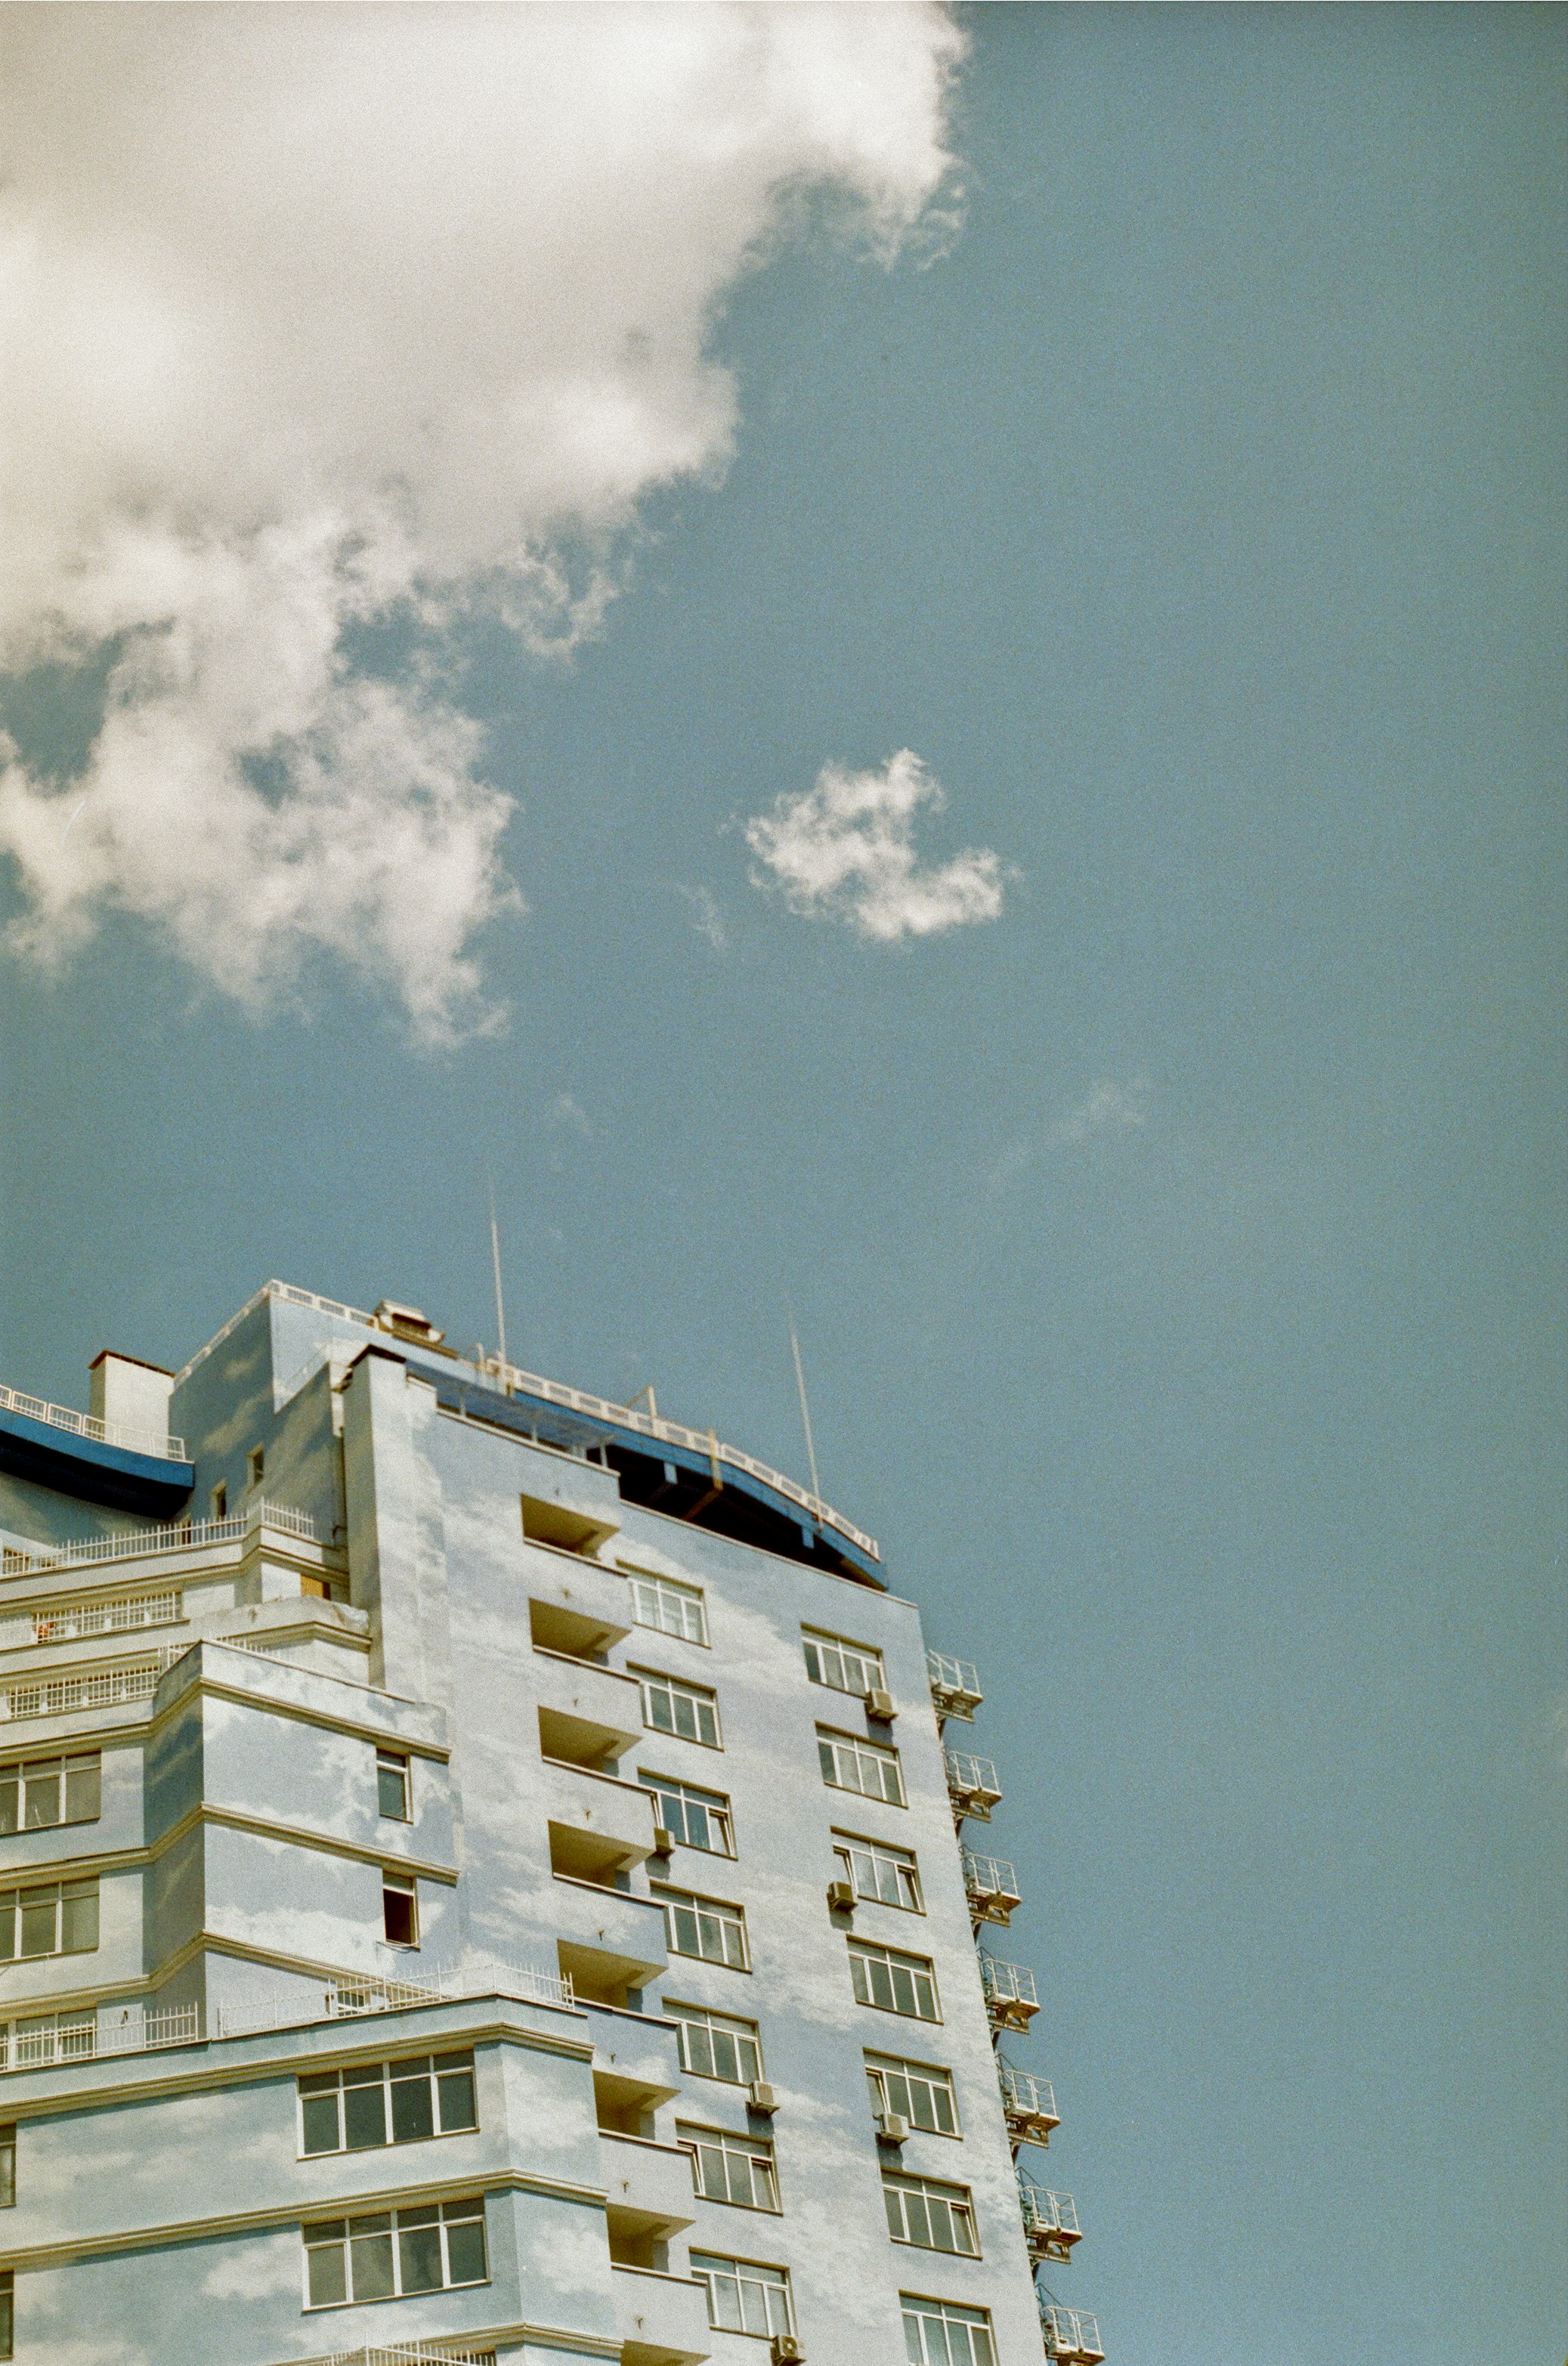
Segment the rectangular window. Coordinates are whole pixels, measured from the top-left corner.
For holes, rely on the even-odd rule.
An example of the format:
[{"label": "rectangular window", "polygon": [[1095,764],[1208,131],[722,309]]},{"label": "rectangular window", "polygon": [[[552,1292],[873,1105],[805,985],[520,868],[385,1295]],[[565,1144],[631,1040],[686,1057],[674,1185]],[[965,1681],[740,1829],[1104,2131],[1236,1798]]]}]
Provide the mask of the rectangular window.
[{"label": "rectangular window", "polygon": [[934,2022],[941,2019],[931,1961],[864,1942],[850,1940],[849,1950],[854,1995],[858,2002],[910,2017]]},{"label": "rectangular window", "polygon": [[299,2078],[298,2084],[300,2117],[300,2152],[303,2157],[415,2141],[439,2134],[472,2131],[478,2127],[473,2052],[466,2050],[367,2064]]},{"label": "rectangular window", "polygon": [[657,1821],[670,1831],[679,1843],[730,1858],[735,1854],[729,1804],[725,1797],[639,1770],[638,1782],[655,1796]]},{"label": "rectangular window", "polygon": [[876,1650],[824,1633],[803,1629],[803,1644],[807,1673],[811,1682],[863,1698],[873,1689],[886,1689],[883,1657]]},{"label": "rectangular window", "polygon": [[100,1813],[100,1754],[95,1752],[7,1763],[0,1766],[0,1835],[97,1820]]},{"label": "rectangular window", "polygon": [[667,2000],[659,2009],[678,2025],[682,2067],[690,2074],[746,2087],[764,2077],[757,2025],[751,2022]]},{"label": "rectangular window", "polygon": [[725,2132],[677,2124],[676,2140],[692,2154],[694,2191],[705,2199],[767,2212],[779,2211],[773,2146],[768,2140],[744,2138]]},{"label": "rectangular window", "polygon": [[14,2206],[17,2199],[16,2174],[17,2131],[15,2124],[0,2124],[0,2208]]},{"label": "rectangular window", "polygon": [[700,1589],[660,1576],[629,1570],[626,1572],[631,1590],[635,1624],[705,1646],[708,1641],[704,1597]]},{"label": "rectangular window", "polygon": [[225,1522],[228,1515],[228,1499],[226,1482],[220,1482],[211,1489],[209,1497],[210,1517],[214,1524]]},{"label": "rectangular window", "polygon": [[903,2117],[911,2127],[950,2137],[960,2134],[951,2070],[906,2059],[867,2054],[866,2071],[874,2114],[879,2119],[890,2114]]},{"label": "rectangular window", "polygon": [[908,2294],[900,2294],[908,2366],[997,2366],[988,2313],[984,2310]]},{"label": "rectangular window", "polygon": [[711,1692],[664,1674],[649,1671],[633,1670],[640,1684],[644,1723],[651,1729],[716,1748],[721,1747],[716,1696]]},{"label": "rectangular window", "polygon": [[0,2359],[10,2360],[14,2355],[14,2271],[6,2270],[0,2273]]},{"label": "rectangular window", "polygon": [[664,1912],[668,1947],[672,1954],[699,1958],[739,1970],[749,1970],[743,1913],[739,1907],[686,1893],[654,1888],[651,1894],[660,1899]]},{"label": "rectangular window", "polygon": [[404,1821],[411,1820],[410,1788],[410,1763],[407,1754],[378,1748],[377,1752],[377,1771],[378,1814],[384,1819]]},{"label": "rectangular window", "polygon": [[889,2233],[893,2240],[932,2249],[975,2257],[978,2252],[971,2197],[966,2188],[884,2171],[883,2182]]},{"label": "rectangular window", "polygon": [[0,1892],[0,1962],[96,1950],[99,1943],[99,1895],[96,1878]]},{"label": "rectangular window", "polygon": [[911,1852],[847,1834],[834,1833],[834,1852],[858,1898],[916,1912],[923,1912],[916,1859]]},{"label": "rectangular window", "polygon": [[691,2274],[706,2284],[710,2325],[716,2328],[769,2337],[791,2334],[794,2328],[787,2271],[784,2268],[709,2255],[693,2249],[690,2254]]},{"label": "rectangular window", "polygon": [[247,1459],[247,1479],[249,1491],[254,1492],[261,1487],[265,1474],[265,1449],[260,1446],[250,1450]]},{"label": "rectangular window", "polygon": [[892,1749],[826,1729],[818,1728],[818,1742],[823,1779],[827,1785],[902,1807],[905,1803],[897,1752]]},{"label": "rectangular window", "polygon": [[390,1869],[384,1869],[382,1878],[384,1934],[388,1944],[413,1948],[419,1944],[418,1929],[417,1890],[415,1879]]},{"label": "rectangular window", "polygon": [[306,2262],[307,2308],[315,2309],[397,2297],[488,2282],[483,2200],[477,2198],[307,2224],[302,2228]]}]

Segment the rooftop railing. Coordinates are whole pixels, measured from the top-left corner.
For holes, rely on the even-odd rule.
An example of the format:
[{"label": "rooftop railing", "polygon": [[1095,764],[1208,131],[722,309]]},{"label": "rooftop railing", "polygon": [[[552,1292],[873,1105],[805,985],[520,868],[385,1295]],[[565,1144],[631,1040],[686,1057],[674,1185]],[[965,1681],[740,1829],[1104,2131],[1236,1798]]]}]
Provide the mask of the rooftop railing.
[{"label": "rooftop railing", "polygon": [[949,1794],[958,1817],[988,1821],[993,1808],[1003,1797],[994,1763],[987,1759],[950,1750],[943,1752]]},{"label": "rooftop railing", "polygon": [[28,1575],[62,1567],[94,1564],[206,1548],[243,1538],[252,1530],[263,1525],[306,1542],[321,1543],[313,1518],[308,1513],[256,1497],[234,1516],[214,1521],[185,1522],[76,1540],[62,1545],[39,1545],[37,1551],[6,1547],[0,1560],[0,1574],[10,1577]]},{"label": "rooftop railing", "polygon": [[1039,2312],[1046,2356],[1063,2366],[1099,2366],[1106,2354],[1100,2339],[1097,2319],[1093,2314],[1044,2304]]},{"label": "rooftop railing", "polygon": [[95,1442],[154,1458],[183,1461],[186,1459],[184,1439],[172,1434],[152,1431],[104,1421],[0,1385],[0,1408]]},{"label": "rooftop railing", "polygon": [[1019,2193],[1026,2240],[1032,2251],[1041,2257],[1066,2259],[1080,2235],[1074,2196],[1042,2189],[1022,2179],[1019,2180]]},{"label": "rooftop railing", "polygon": [[928,1679],[939,1719],[955,1718],[971,1722],[984,1697],[974,1664],[928,1649],[927,1657]]},{"label": "rooftop railing", "polygon": [[1011,1911],[1022,1902],[1014,1867],[1010,1862],[979,1854],[965,1848],[961,1851],[965,1888],[972,1910],[985,1920],[1006,1924],[1010,1919]]}]

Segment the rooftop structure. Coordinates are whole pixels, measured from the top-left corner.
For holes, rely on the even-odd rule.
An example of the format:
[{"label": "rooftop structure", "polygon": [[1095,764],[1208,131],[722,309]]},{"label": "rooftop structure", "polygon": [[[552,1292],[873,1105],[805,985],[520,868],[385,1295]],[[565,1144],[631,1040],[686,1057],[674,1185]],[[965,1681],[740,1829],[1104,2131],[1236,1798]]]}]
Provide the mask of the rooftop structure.
[{"label": "rooftop structure", "polygon": [[97,1358],[88,1414],[0,1389],[0,2357],[107,2355],[128,2366],[495,2366],[544,2352],[627,2366],[1021,2366],[1101,2358],[1096,2321],[1034,2285],[1078,2240],[1073,2199],[1032,2183],[1016,2158],[1058,2125],[1050,2084],[993,2053],[1040,2010],[1032,1972],[975,1945],[1021,1902],[1010,1864],[968,1848],[962,1829],[1001,1803],[994,1768],[942,1741],[981,1706],[975,1669],[927,1651],[915,1607],[890,1591],[875,1540],[791,1479],[706,1434],[448,1346],[419,1310],[386,1300],[373,1314],[271,1282],[176,1374],[115,1354]]}]

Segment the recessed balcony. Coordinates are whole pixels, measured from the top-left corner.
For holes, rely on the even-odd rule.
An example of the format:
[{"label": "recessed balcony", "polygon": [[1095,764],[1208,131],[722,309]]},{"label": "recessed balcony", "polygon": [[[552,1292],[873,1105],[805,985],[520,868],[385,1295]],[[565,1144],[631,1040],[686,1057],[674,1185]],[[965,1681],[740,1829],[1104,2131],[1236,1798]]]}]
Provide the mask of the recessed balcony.
[{"label": "recessed balcony", "polygon": [[969,1754],[950,1750],[943,1752],[948,1790],[957,1824],[967,1819],[987,1821],[1003,1796],[993,1762]]},{"label": "recessed balcony", "polygon": [[972,1918],[976,1922],[987,1921],[1008,1925],[1013,1911],[1022,1901],[1012,1864],[964,1849],[962,1855],[965,1887]]},{"label": "recessed balcony", "polygon": [[1081,2235],[1073,2196],[1053,2191],[1020,2180],[1019,2191],[1026,2243],[1032,2261],[1066,2263]]},{"label": "recessed balcony", "polygon": [[706,2285],[697,2280],[634,2267],[619,2262],[613,2264],[612,2277],[616,2310],[616,2330],[621,2341],[620,2366],[693,2366],[711,2355]]}]

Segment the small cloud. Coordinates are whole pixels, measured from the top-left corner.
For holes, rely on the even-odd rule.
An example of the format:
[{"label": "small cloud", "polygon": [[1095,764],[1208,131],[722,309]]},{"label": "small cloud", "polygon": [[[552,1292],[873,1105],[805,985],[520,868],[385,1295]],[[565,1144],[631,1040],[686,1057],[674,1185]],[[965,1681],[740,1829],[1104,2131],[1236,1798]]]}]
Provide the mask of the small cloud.
[{"label": "small cloud", "polygon": [[548,1118],[552,1124],[573,1132],[585,1139],[592,1138],[596,1130],[592,1121],[572,1094],[564,1091],[558,1094],[549,1106]]},{"label": "small cloud", "polygon": [[717,954],[724,954],[728,950],[728,939],[720,905],[706,886],[687,884],[676,882],[675,890],[690,906],[691,926]]},{"label": "small cloud", "polygon": [[1095,1133],[1110,1129],[1124,1131],[1143,1127],[1148,1121],[1151,1083],[1147,1076],[1140,1076],[1124,1083],[1110,1078],[1098,1081],[1084,1100],[1059,1119],[1053,1132],[1057,1142],[1080,1144]]},{"label": "small cloud", "polygon": [[1005,879],[1016,875],[992,850],[967,849],[944,863],[921,866],[912,841],[918,808],[943,809],[946,794],[918,756],[907,748],[891,756],[882,770],[853,773],[831,764],[823,767],[812,790],[779,796],[769,814],[753,817],[745,826],[746,841],[761,867],[751,873],[754,885],[780,887],[789,908],[803,917],[845,920],[865,938],[883,942],[942,933],[957,927],[999,917]]}]

